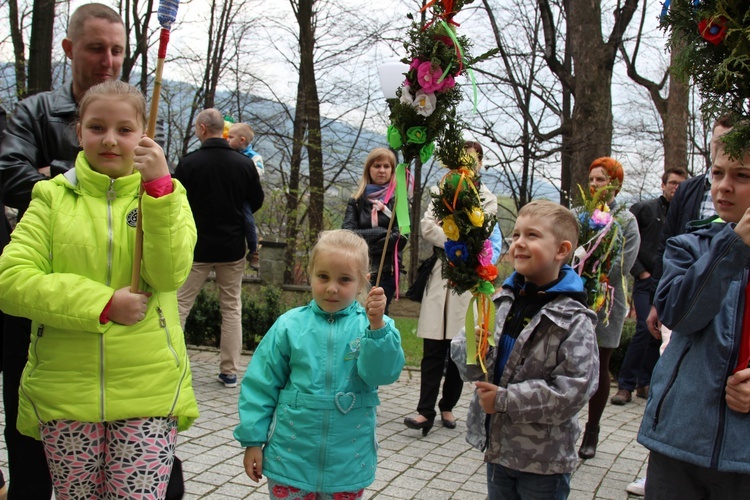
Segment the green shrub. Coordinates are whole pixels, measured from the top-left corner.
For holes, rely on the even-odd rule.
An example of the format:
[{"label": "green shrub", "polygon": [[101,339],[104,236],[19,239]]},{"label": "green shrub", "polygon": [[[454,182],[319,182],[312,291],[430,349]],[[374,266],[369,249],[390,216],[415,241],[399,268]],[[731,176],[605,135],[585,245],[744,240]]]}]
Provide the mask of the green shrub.
[{"label": "green shrub", "polygon": [[197,297],[189,315],[186,320],[185,331],[186,343],[196,345],[219,347],[221,319],[220,307],[217,293],[213,287],[203,287]]},{"label": "green shrub", "polygon": [[[270,286],[262,286],[258,294],[250,294],[243,289],[241,297],[242,307],[243,349],[251,350],[255,348],[265,334],[279,316],[283,313],[281,299],[281,289]],[[221,315],[218,294],[214,286],[206,286],[199,293],[189,316],[186,321],[185,330],[186,340],[188,344],[218,347],[221,335]]]}]

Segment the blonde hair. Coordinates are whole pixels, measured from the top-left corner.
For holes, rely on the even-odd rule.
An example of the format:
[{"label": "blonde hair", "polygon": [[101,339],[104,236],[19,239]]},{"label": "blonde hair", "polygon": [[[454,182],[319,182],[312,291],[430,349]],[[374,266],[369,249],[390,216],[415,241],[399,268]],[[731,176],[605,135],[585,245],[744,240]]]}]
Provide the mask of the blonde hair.
[{"label": "blonde hair", "polygon": [[248,145],[252,143],[254,139],[255,135],[253,129],[246,123],[234,123],[229,129],[230,132],[234,130],[240,137],[244,137],[247,141]]},{"label": "blonde hair", "polygon": [[80,102],[78,110],[78,122],[80,123],[85,115],[86,110],[92,103],[98,99],[115,99],[119,101],[124,100],[130,102],[134,108],[141,126],[145,130],[147,121],[146,108],[146,102],[142,93],[135,87],[129,84],[119,80],[109,80],[93,86],[85,92]]},{"label": "blonde hair", "polygon": [[392,170],[392,179],[395,172],[396,162],[395,154],[390,149],[380,147],[372,149],[366,159],[363,174],[360,180],[356,191],[351,198],[358,199],[363,195],[368,184],[372,183],[372,180],[370,176],[370,168],[375,162],[385,159],[390,163]]},{"label": "blonde hair", "polygon": [[369,256],[369,249],[365,240],[357,234],[352,231],[343,229],[322,231],[316,243],[311,250],[308,266],[308,274],[312,276],[316,257],[322,253],[335,252],[341,254],[350,259],[356,266],[360,283],[360,288],[358,294],[358,298],[363,298],[367,292],[369,287],[369,280],[368,275],[370,267]]},{"label": "blonde hair", "polygon": [[518,214],[519,218],[523,216],[535,218],[544,220],[551,230],[558,242],[567,241],[571,242],[571,253],[578,245],[579,225],[576,216],[567,208],[559,204],[546,200],[534,200],[522,207]]}]

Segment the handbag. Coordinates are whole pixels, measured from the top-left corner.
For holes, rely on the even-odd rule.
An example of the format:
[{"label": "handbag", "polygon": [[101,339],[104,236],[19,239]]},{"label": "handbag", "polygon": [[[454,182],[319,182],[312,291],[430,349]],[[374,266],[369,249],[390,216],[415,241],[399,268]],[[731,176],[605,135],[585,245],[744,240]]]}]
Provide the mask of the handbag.
[{"label": "handbag", "polygon": [[404,295],[409,299],[416,302],[421,302],[423,297],[426,286],[435,263],[438,259],[438,255],[435,248],[432,255],[421,262],[418,268],[415,280]]}]

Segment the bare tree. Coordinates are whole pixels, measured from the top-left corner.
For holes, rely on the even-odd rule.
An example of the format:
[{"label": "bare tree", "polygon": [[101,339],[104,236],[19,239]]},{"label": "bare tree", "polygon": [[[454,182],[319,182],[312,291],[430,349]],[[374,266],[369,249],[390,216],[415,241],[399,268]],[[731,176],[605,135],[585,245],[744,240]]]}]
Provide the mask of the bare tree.
[{"label": "bare tree", "polygon": [[[626,29],[634,14],[639,0],[618,0],[613,12],[614,23],[608,36],[602,38],[602,13],[601,0],[563,0],[559,3],[548,0],[538,0],[544,32],[545,46],[545,59],[550,69],[559,79],[564,89],[570,91],[574,99],[569,131],[564,131],[570,142],[564,146],[569,149],[571,157],[571,179],[562,179],[562,191],[569,194],[574,186],[586,184],[588,165],[597,157],[610,155],[613,131],[612,99],[611,90],[614,63]],[[574,70],[567,66],[558,53],[558,42],[565,39],[565,48],[569,51]],[[555,21],[555,14],[564,17],[565,36],[561,38],[558,25]]]},{"label": "bare tree", "polygon": [[[664,169],[676,166],[687,166],[688,145],[687,136],[689,116],[688,110],[689,96],[689,84],[670,72],[669,68],[665,68],[660,81],[654,81],[640,74],[637,67],[637,63],[642,44],[648,2],[644,0],[641,12],[641,17],[632,53],[628,53],[625,46],[621,45],[621,52],[627,68],[628,76],[635,82],[647,90],[662,122],[663,129]],[[674,62],[684,47],[679,45],[679,41],[675,39],[671,51],[671,61]],[[666,90],[667,96],[662,95]]]}]

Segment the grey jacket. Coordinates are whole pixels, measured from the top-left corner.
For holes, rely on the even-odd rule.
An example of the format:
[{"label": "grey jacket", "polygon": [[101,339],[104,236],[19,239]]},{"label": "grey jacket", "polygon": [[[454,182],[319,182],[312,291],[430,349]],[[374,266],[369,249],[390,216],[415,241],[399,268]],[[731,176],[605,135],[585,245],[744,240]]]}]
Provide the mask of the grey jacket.
[{"label": "grey jacket", "polygon": [[[598,384],[599,361],[594,326],[597,317],[590,309],[567,295],[559,295],[537,313],[519,335],[503,371],[495,403],[496,414],[491,415],[489,443],[485,429],[485,414],[475,393],[470,404],[467,420],[467,442],[476,448],[485,451],[485,461],[502,465],[514,470],[538,474],[572,473],[577,463],[576,441],[580,433],[577,414],[595,392]],[[464,381],[476,381],[485,379],[480,366],[467,364],[465,330],[451,341],[451,355]],[[514,299],[513,291],[504,287],[496,301],[498,307],[496,316],[495,343],[499,343],[505,321]],[[496,350],[491,348],[485,361],[489,375],[494,373]]]},{"label": "grey jacket", "polygon": [[77,105],[72,95],[71,82],[53,91],[40,93],[29,97],[19,102],[9,123],[0,148],[0,198],[4,204],[25,211],[31,199],[31,192],[35,183],[46,178],[36,170],[50,165],[52,176],[69,170],[72,166],[80,148],[75,134],[74,123]]}]

